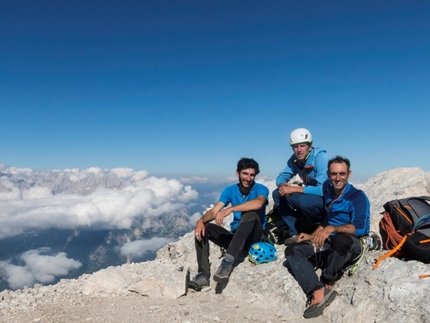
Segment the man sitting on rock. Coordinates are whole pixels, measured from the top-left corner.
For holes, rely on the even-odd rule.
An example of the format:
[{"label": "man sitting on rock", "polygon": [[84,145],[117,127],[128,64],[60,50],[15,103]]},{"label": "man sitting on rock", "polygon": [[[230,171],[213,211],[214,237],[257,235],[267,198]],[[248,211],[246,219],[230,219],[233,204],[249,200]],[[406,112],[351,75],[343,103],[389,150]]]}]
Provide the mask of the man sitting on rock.
[{"label": "man sitting on rock", "polygon": [[[262,240],[263,228],[266,221],[265,212],[265,208],[268,202],[268,197],[269,191],[267,187],[261,184],[255,182],[256,175],[259,174],[259,165],[255,160],[248,158],[243,158],[238,161],[236,174],[240,183],[229,186],[223,190],[218,202],[209,210],[196,222],[195,230],[195,245],[197,254],[198,270],[198,274],[189,282],[188,286],[198,291],[205,287],[210,285],[210,281],[209,240],[226,250],[225,256],[213,277],[214,281],[221,283],[226,283],[233,269],[236,260],[242,255],[245,250],[247,254],[251,244]],[[222,226],[224,218],[231,213],[233,213],[233,219],[230,225],[231,231],[229,231]],[[211,223],[214,219],[216,223]]]},{"label": "man sitting on rock", "polygon": [[[342,274],[342,268],[348,263],[359,257],[362,247],[359,237],[368,235],[370,226],[370,203],[364,192],[353,187],[348,181],[351,174],[350,161],[346,158],[338,156],[328,161],[328,173],[329,179],[323,184],[323,194],[326,211],[326,218],[312,234],[301,233],[298,238],[298,242],[286,250],[286,259],[285,264],[308,297],[308,307],[304,313],[304,318],[312,318],[321,315],[324,309],[334,300],[336,293],[333,289],[333,284]],[[322,273],[319,279],[314,268],[322,268]]]},{"label": "man sitting on rock", "polygon": [[[288,233],[289,237],[283,242],[287,245],[296,242],[299,233],[304,232],[310,233],[319,225],[324,215],[324,208],[322,194],[322,185],[327,179],[327,165],[328,159],[325,149],[312,147],[313,140],[311,132],[304,128],[299,128],[292,131],[289,139],[289,143],[293,151],[293,155],[289,159],[285,168],[281,171],[276,180],[277,187],[272,194],[275,205],[280,214],[289,228]],[[291,185],[289,180],[298,175],[303,182],[303,186]]]}]

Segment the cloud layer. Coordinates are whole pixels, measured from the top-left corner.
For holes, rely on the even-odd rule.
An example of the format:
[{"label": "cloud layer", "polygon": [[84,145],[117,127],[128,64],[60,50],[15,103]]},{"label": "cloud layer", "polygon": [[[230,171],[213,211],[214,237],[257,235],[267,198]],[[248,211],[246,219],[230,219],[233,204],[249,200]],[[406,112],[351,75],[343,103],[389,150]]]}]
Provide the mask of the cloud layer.
[{"label": "cloud layer", "polygon": [[10,288],[14,289],[21,288],[25,286],[31,287],[36,283],[48,284],[53,282],[57,277],[67,275],[72,270],[80,268],[83,265],[78,261],[68,258],[65,253],[61,252],[56,254],[51,254],[51,248],[40,248],[35,250],[30,250],[22,254],[18,257],[18,261],[25,263],[21,266],[13,264],[11,260],[4,261],[0,261],[0,269],[3,273],[4,279],[8,281]]},{"label": "cloud layer", "polygon": [[128,257],[128,259],[132,261],[135,258],[143,257],[142,256],[147,253],[156,251],[171,241],[171,239],[157,237],[146,240],[140,240],[129,242],[123,245],[120,249],[121,254]]},{"label": "cloud layer", "polygon": [[140,217],[155,217],[168,213],[173,214],[183,209],[187,209],[198,199],[198,193],[188,185],[186,186],[176,179],[149,177],[145,171],[136,172],[130,169],[120,168],[109,170],[102,170],[98,168],[92,168],[85,170],[71,169],[39,173],[26,169],[6,168],[0,170],[0,239],[22,233],[25,229],[38,228],[73,228],[78,227],[100,229],[98,228],[126,229],[131,228],[134,220]]}]

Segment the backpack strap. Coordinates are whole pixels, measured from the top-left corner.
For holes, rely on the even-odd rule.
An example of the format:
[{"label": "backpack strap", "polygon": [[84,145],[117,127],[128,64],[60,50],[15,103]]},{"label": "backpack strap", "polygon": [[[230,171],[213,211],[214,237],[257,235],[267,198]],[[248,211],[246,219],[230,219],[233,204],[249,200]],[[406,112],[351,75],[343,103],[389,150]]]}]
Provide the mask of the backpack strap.
[{"label": "backpack strap", "polygon": [[397,246],[384,255],[378,258],[376,262],[373,267],[373,269],[376,269],[383,260],[397,253],[400,249],[406,240],[408,236],[409,236],[413,233],[410,233],[406,234]]}]

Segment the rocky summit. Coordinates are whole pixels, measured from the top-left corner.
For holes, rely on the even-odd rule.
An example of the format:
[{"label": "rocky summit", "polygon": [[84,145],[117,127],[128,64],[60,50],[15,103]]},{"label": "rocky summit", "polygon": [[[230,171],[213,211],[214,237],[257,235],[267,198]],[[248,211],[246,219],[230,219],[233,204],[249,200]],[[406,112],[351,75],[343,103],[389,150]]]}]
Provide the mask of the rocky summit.
[{"label": "rocky summit", "polygon": [[[211,286],[199,292],[187,291],[186,284],[189,275],[195,275],[197,269],[193,233],[191,232],[159,250],[154,261],[128,264],[101,270],[91,275],[83,275],[76,279],[64,280],[50,286],[39,285],[14,291],[5,290],[0,293],[0,322],[214,322],[302,322],[306,299],[301,289],[283,265],[284,258],[284,246],[277,246],[278,258],[275,262],[254,266],[246,259],[235,268],[228,284],[221,291],[212,280]],[[319,318],[307,320],[315,322],[430,322],[430,308],[427,301],[430,290],[430,278],[419,278],[424,274],[430,274],[430,265],[415,261],[406,262],[396,258],[388,258],[375,270],[372,265],[386,251],[371,251],[365,257],[354,275],[342,277],[335,285],[338,296]],[[399,168],[373,176],[361,188],[370,196],[372,217],[371,230],[377,232],[383,204],[389,200],[411,196],[430,195],[430,173],[416,168]],[[220,250],[215,246],[211,246],[212,273],[220,263]]]}]

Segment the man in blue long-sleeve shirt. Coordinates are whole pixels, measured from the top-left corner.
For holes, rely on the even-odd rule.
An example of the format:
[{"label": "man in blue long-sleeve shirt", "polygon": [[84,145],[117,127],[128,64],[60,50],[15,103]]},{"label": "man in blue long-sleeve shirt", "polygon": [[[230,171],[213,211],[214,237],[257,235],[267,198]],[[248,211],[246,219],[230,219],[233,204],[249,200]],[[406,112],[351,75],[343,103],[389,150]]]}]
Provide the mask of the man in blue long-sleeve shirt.
[{"label": "man in blue long-sleeve shirt", "polygon": [[[289,142],[294,153],[289,159],[285,168],[281,171],[276,180],[277,189],[274,190],[272,194],[275,205],[288,227],[288,232],[289,238],[284,241],[285,245],[296,242],[299,233],[304,232],[310,233],[319,225],[325,212],[323,203],[322,192],[322,185],[327,179],[327,166],[328,158],[325,150],[313,147],[311,142],[313,142],[311,133],[306,128],[298,128],[291,132]],[[303,182],[302,186],[289,185],[289,181],[297,174]]]},{"label": "man in blue long-sleeve shirt", "polygon": [[[301,233],[298,238],[298,242],[286,250],[286,266],[298,282],[308,298],[309,306],[304,313],[305,318],[317,317],[322,314],[324,308],[332,302],[336,295],[333,289],[334,282],[341,277],[343,267],[360,256],[362,249],[360,238],[369,234],[370,224],[370,203],[364,192],[353,187],[348,181],[351,174],[350,161],[346,158],[336,156],[328,162],[328,172],[329,180],[324,183],[323,188],[324,203],[326,210],[326,217],[318,228],[311,234]],[[322,268],[321,276],[319,279],[314,268]]]}]

